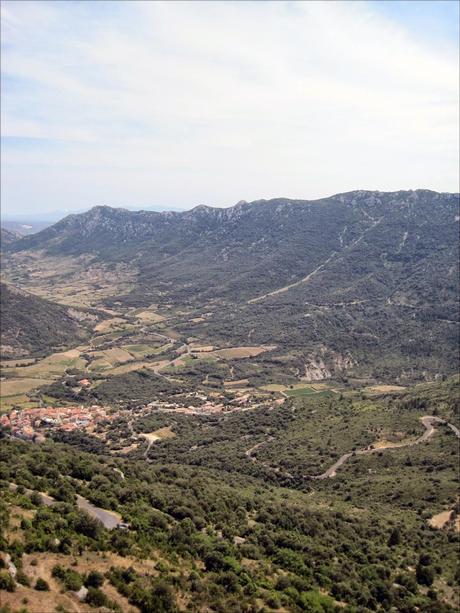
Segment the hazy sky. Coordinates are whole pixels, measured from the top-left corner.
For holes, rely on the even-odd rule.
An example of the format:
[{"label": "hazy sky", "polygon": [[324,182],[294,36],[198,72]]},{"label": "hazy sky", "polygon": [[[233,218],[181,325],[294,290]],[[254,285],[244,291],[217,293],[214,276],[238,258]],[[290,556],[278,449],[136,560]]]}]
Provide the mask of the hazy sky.
[{"label": "hazy sky", "polygon": [[278,197],[314,198],[358,188],[388,190],[426,188],[444,191],[458,191],[458,3],[454,1],[362,2],[109,2],[28,2],[3,0],[2,17],[2,213],[8,215],[84,209],[100,203],[115,206],[189,208],[198,204],[228,206],[239,200]]}]

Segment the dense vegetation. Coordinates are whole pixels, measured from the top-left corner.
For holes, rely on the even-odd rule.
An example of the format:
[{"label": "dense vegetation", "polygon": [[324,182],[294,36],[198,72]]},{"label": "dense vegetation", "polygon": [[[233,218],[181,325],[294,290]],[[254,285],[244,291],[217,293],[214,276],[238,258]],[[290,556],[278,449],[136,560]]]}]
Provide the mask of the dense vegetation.
[{"label": "dense vegetation", "polygon": [[[0,286],[0,302],[1,314],[0,323],[1,345],[1,356],[6,357],[17,357],[44,353],[58,347],[76,343],[87,335],[85,329],[78,320],[67,308],[18,289],[3,283]],[[81,320],[86,317],[81,313]]]},{"label": "dense vegetation", "polygon": [[[449,590],[459,577],[456,567],[458,536],[454,531],[430,529],[426,519],[443,508],[456,509],[456,438],[442,426],[428,444],[355,459],[334,479],[316,482],[295,478],[290,481],[263,467],[263,461],[286,469],[318,469],[336,454],[353,446],[366,444],[379,431],[404,431],[407,437],[420,430],[417,417],[429,409],[452,421],[455,413],[458,383],[449,381],[439,385],[420,387],[401,396],[390,395],[370,400],[357,394],[342,398],[301,398],[289,401],[290,408],[228,416],[217,423],[214,418],[169,417],[159,414],[135,424],[139,432],[171,424],[177,437],[156,443],[149,455],[149,464],[141,458],[119,459],[106,455],[101,447],[96,455],[80,451],[86,441],[74,439],[71,445],[50,442],[38,445],[3,439],[0,452],[0,475],[2,491],[2,549],[10,554],[19,569],[24,556],[48,552],[60,561],[52,574],[66,590],[77,589],[84,584],[91,588],[88,602],[118,610],[104,592],[104,582],[108,582],[142,612],[175,611],[179,606],[195,612],[211,605],[213,611],[258,611],[282,608],[293,611],[451,611],[455,605]],[[114,566],[101,576],[72,571],[71,559],[85,551],[99,551],[136,560],[155,560],[154,571]],[[75,506],[76,493],[98,506],[120,512],[129,529],[109,531]],[[12,505],[34,512],[15,532],[8,528]],[[271,441],[253,463],[242,450],[265,438]],[[48,508],[30,491],[49,493],[59,502]],[[10,482],[19,486],[15,492],[9,488]],[[195,444],[201,447],[193,452],[187,451]],[[334,441],[326,441],[326,430]]]}]

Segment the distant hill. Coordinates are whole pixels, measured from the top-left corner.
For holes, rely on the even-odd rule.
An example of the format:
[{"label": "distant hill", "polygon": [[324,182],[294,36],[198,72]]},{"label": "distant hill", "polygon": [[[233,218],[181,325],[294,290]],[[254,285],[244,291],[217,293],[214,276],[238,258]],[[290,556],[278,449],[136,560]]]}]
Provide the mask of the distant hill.
[{"label": "distant hill", "polygon": [[16,255],[29,250],[42,250],[51,255],[89,255],[102,262],[130,262],[139,270],[137,286],[123,301],[133,305],[156,303],[162,306],[172,305],[210,314],[201,322],[190,324],[190,317],[177,322],[182,332],[231,344],[277,344],[284,359],[301,373],[311,378],[348,373],[386,377],[434,376],[455,369],[457,340],[458,194],[418,190],[394,192],[356,191],[314,201],[279,199],[240,204],[227,209],[200,206],[188,212],[137,212],[100,206],[80,215],[70,215],[54,225],[10,245]]},{"label": "distant hill", "polygon": [[0,245],[3,249],[4,248],[8,245],[9,245],[19,238],[18,234],[14,232],[2,227],[1,229],[0,227]]},{"label": "distant hill", "polygon": [[74,310],[48,301],[16,288],[8,284],[0,283],[0,304],[1,310],[0,329],[1,339],[0,354],[2,358],[13,357],[20,357],[42,353],[57,347],[73,344],[86,337],[85,329],[78,320],[78,313]]},{"label": "distant hill", "polygon": [[54,222],[50,221],[27,221],[22,221],[2,220],[1,224],[2,226],[2,230],[6,230],[12,232],[18,236],[24,236],[38,232],[49,226]]}]

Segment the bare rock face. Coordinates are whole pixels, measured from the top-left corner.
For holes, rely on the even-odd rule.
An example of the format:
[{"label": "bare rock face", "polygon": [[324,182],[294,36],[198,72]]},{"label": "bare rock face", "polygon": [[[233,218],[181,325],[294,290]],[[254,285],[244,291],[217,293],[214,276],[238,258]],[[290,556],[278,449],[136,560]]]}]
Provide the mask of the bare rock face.
[{"label": "bare rock face", "polygon": [[329,350],[325,347],[321,347],[319,354],[311,355],[309,360],[305,365],[304,375],[301,379],[308,381],[319,381],[333,378],[335,376],[340,375],[346,371],[358,365],[351,355],[337,353]]},{"label": "bare rock face", "polygon": [[312,359],[309,363],[305,364],[305,372],[303,378],[307,381],[319,381],[332,378],[332,371],[328,368],[321,357],[317,357]]}]

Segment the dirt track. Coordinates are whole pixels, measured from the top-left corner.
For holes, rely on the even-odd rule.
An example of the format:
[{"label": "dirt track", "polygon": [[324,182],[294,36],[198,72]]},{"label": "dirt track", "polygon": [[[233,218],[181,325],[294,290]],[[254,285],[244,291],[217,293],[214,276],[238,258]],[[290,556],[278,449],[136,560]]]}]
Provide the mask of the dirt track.
[{"label": "dirt track", "polygon": [[369,447],[365,449],[347,453],[342,455],[330,468],[320,475],[312,476],[305,475],[306,478],[320,480],[328,478],[332,478],[336,476],[337,470],[342,465],[353,455],[364,455],[381,452],[392,449],[410,447],[426,441],[433,435],[436,430],[432,424],[437,423],[445,424],[450,428],[451,428],[458,438],[460,438],[460,432],[455,426],[436,416],[424,416],[420,418],[425,428],[425,432],[418,438],[414,441],[390,444],[383,448],[379,448]]},{"label": "dirt track", "polygon": [[[331,466],[324,472],[319,475],[303,475],[303,479],[316,480],[322,480],[335,477],[338,469],[352,456],[380,453],[389,450],[410,447],[425,442],[434,434],[436,430],[433,424],[437,423],[447,425],[460,440],[460,430],[455,426],[436,416],[422,416],[420,419],[425,428],[425,432],[419,437],[412,441],[396,443],[390,443],[383,447],[376,447],[370,446],[364,449],[345,453]],[[260,442],[244,452],[251,461],[256,462],[257,459],[254,453],[257,449],[273,440],[271,436],[267,440]],[[276,473],[291,478],[294,476],[289,473],[283,472],[278,468],[274,469],[266,463],[261,462],[262,465]]]}]

